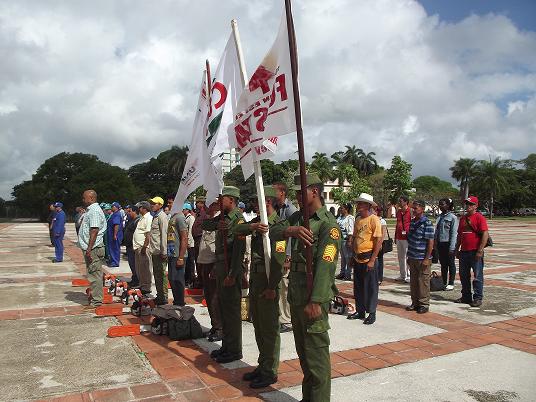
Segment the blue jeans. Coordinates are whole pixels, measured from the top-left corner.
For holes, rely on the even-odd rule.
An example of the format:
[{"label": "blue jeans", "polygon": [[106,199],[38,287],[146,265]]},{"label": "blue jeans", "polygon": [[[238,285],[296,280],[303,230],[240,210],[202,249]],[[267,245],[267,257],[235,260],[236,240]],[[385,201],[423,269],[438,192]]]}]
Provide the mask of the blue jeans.
[{"label": "blue jeans", "polygon": [[[476,254],[476,250],[460,252],[459,267],[459,272],[462,288],[462,299],[467,302],[474,300],[483,300],[483,287],[484,283],[483,270],[484,263],[483,258],[475,258]],[[472,284],[474,293],[472,296],[471,287],[471,269],[473,270],[474,276]]]},{"label": "blue jeans", "polygon": [[53,243],[55,247],[55,260],[58,262],[63,262],[64,245],[63,246],[64,233],[60,233],[59,235],[55,235],[53,239]]},{"label": "blue jeans", "polygon": [[341,247],[341,275],[345,275],[343,276],[348,279],[351,278],[352,272],[352,267],[353,251],[351,247],[347,247],[346,244],[346,240],[342,240],[343,243]]}]

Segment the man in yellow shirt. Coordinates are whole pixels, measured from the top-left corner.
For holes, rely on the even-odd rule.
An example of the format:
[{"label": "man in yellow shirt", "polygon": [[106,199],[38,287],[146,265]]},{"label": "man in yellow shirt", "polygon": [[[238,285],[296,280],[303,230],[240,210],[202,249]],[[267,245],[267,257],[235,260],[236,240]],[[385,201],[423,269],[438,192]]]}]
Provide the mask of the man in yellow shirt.
[{"label": "man in yellow shirt", "polygon": [[[354,259],[354,295],[356,302],[356,312],[346,317],[349,319],[364,319],[363,323],[368,325],[373,324],[376,320],[376,310],[378,302],[378,293],[379,289],[378,280],[378,264],[377,257],[381,248],[382,244],[383,235],[380,221],[378,217],[372,213],[372,208],[377,206],[372,196],[363,192],[356,201],[359,215],[356,219],[353,234],[348,241],[352,242],[355,254]],[[369,315],[365,318],[366,311]]]}]

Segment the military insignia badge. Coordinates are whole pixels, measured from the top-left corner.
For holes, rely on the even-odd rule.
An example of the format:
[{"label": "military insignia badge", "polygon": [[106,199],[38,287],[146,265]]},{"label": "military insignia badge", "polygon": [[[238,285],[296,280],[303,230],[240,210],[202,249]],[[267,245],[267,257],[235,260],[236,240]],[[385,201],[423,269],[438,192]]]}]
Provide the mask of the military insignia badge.
[{"label": "military insignia badge", "polygon": [[330,231],[330,237],[335,240],[338,240],[340,238],[340,234],[338,229],[336,228],[332,228]]},{"label": "military insignia badge", "polygon": [[241,219],[236,223],[239,224],[243,224],[245,221],[242,219]]},{"label": "military insignia badge", "polygon": [[281,253],[285,252],[286,246],[286,241],[284,240],[280,241],[277,241],[275,245],[275,248],[276,252]]},{"label": "military insignia badge", "polygon": [[322,257],[322,259],[329,262],[333,262],[337,253],[337,248],[335,245],[331,244],[330,244],[325,247]]}]

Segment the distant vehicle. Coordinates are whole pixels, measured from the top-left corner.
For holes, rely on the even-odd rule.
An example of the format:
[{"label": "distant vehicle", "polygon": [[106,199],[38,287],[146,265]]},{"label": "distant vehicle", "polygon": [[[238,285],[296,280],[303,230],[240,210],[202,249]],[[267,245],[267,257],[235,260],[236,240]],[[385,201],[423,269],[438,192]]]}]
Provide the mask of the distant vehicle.
[{"label": "distant vehicle", "polygon": [[487,216],[488,215],[488,211],[484,209],[478,209],[477,211],[483,215],[483,216]]},{"label": "distant vehicle", "polygon": [[524,216],[536,215],[536,208],[531,208],[526,207],[522,208],[519,208],[517,211],[517,215]]}]

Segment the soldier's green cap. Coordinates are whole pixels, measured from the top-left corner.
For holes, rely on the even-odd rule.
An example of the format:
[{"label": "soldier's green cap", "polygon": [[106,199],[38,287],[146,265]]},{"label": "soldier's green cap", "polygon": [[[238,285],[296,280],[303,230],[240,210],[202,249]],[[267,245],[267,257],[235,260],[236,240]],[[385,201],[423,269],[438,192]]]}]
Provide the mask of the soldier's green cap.
[{"label": "soldier's green cap", "polygon": [[240,191],[237,187],[233,186],[224,186],[222,191],[222,195],[225,196],[230,196],[234,197],[238,199],[240,198]]},{"label": "soldier's green cap", "polygon": [[[316,184],[321,184],[323,183],[320,179],[317,174],[306,174],[306,186],[308,186]],[[293,189],[297,191],[302,189],[301,188],[301,184],[300,175],[296,175],[294,178],[294,184]]]},{"label": "soldier's green cap", "polygon": [[[277,198],[276,192],[273,186],[271,185],[266,185],[268,186],[264,186],[264,196],[267,197]],[[250,200],[257,200],[258,198],[256,193],[250,196]]]}]

